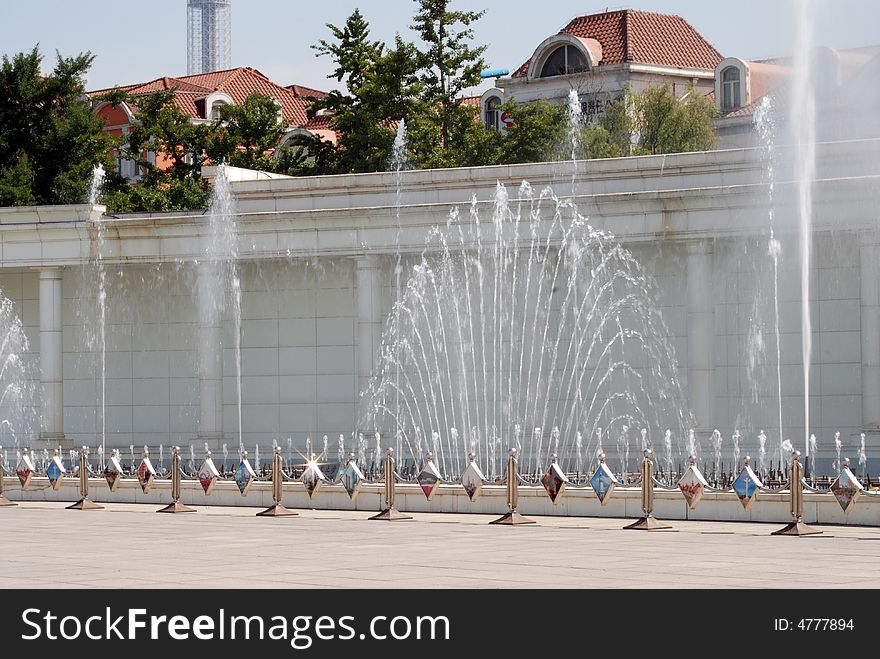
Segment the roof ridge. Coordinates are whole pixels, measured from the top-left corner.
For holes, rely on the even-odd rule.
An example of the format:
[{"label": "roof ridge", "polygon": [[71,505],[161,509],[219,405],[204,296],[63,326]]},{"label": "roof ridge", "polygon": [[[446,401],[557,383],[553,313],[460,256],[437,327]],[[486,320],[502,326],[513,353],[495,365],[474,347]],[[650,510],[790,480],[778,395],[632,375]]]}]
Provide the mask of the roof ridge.
[{"label": "roof ridge", "polygon": [[188,74],[179,78],[183,79],[208,75],[213,75],[233,72],[237,70],[246,67],[234,67],[227,69],[221,69],[214,71],[205,71],[200,73]]}]

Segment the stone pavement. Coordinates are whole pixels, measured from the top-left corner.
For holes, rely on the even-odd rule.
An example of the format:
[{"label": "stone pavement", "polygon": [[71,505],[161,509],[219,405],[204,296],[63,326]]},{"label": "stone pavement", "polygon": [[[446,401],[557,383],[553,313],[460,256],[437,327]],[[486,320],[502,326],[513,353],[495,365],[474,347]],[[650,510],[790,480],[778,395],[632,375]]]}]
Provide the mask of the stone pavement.
[{"label": "stone pavement", "polygon": [[880,587],[880,528],[823,526],[824,535],[803,538],[771,537],[778,524],[675,521],[675,530],[650,533],[620,529],[628,520],[588,518],[535,517],[538,524],[513,528],[487,525],[493,517],[473,514],[413,514],[415,520],[391,523],[367,520],[365,512],[299,510],[299,517],[276,519],[254,517],[257,509],[200,507],[196,514],[158,515],[151,505],[110,504],[101,512],[64,511],[64,504],[28,502],[15,508],[0,508],[0,587],[124,587],[141,588],[242,587],[475,588],[550,587],[555,588]]}]

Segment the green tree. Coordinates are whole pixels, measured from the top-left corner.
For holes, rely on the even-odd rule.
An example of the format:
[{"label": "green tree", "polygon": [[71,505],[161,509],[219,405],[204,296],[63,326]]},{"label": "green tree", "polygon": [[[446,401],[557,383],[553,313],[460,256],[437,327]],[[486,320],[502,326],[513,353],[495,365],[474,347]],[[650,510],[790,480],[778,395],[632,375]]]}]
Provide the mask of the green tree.
[{"label": "green tree", "polygon": [[701,94],[692,86],[683,99],[676,98],[670,85],[650,87],[634,97],[634,126],[640,137],[639,144],[647,154],[663,154],[707,150],[712,150],[716,146],[713,120],[717,113],[715,106],[708,98]]},{"label": "green tree", "polygon": [[511,100],[502,107],[512,124],[502,142],[497,164],[509,164],[550,161],[563,138],[567,116],[566,105],[556,104],[542,99],[520,105]]},{"label": "green tree", "polygon": [[[209,125],[192,123],[191,118],[175,103],[176,89],[156,91],[152,94],[126,99],[137,108],[137,120],[128,137],[128,151],[131,158],[136,161],[145,173],[143,179],[145,186],[155,186],[175,180],[190,178],[197,179],[201,177],[201,169],[207,159],[206,153],[212,130]],[[158,155],[155,159],[149,157],[150,152]]]},{"label": "green tree", "polygon": [[343,27],[326,24],[334,39],[330,41],[324,40],[313,46],[319,57],[326,56],[334,62],[335,70],[327,77],[345,83],[345,91],[334,90],[322,99],[311,99],[315,110],[328,110],[331,117],[330,124],[339,137],[336,145],[320,144],[311,136],[297,136],[291,142],[291,150],[308,156],[306,160],[294,158],[292,167],[288,164],[288,170],[319,174],[382,171],[388,161],[397,122],[410,114],[415,94],[414,81],[416,54],[414,47],[397,36],[394,49],[388,49],[383,42],[371,40],[369,25],[359,10],[355,10]]},{"label": "green tree", "polygon": [[98,165],[111,166],[110,153],[115,143],[114,139],[103,130],[103,122],[94,115],[92,104],[86,96],[84,79],[95,58],[89,52],[67,59],[58,54],[54,70],[47,76],[41,75],[42,56],[36,46],[31,52],[15,54],[11,59],[4,55],[0,69],[0,205],[55,204],[83,203],[86,199],[94,167]]},{"label": "green tree", "polygon": [[217,163],[225,162],[234,167],[265,171],[274,171],[276,164],[273,153],[285,131],[285,127],[279,116],[281,109],[275,100],[267,96],[256,93],[250,95],[242,105],[224,105],[220,107],[219,116],[212,125],[207,141],[206,153],[211,162]]},{"label": "green tree", "polygon": [[628,87],[622,95],[614,99],[607,105],[596,126],[587,129],[582,140],[583,157],[590,159],[601,158],[621,157],[633,154],[632,137],[636,131],[635,120],[633,114],[633,97]]},{"label": "green tree", "polygon": [[142,96],[131,97],[121,90],[115,90],[100,98],[116,104],[125,102],[134,106],[137,112],[137,121],[133,126],[126,143],[119,147],[125,150],[128,158],[136,162],[143,175],[139,182],[130,184],[117,177],[109,177],[104,197],[110,212],[161,212],[199,208],[206,204],[209,195],[201,180],[201,168],[207,161],[207,150],[212,134],[212,126],[204,124],[193,124],[189,117],[175,102],[175,89],[169,89]]},{"label": "green tree", "polygon": [[481,83],[480,73],[485,67],[483,56],[487,46],[472,46],[474,34],[471,26],[483,16],[485,12],[450,11],[451,0],[416,0],[419,8],[411,26],[424,44],[417,56],[421,104],[410,123],[413,152],[418,162],[426,166],[443,167],[473,164],[467,157],[473,153],[468,146],[481,140],[474,132],[483,129],[474,119],[473,108],[461,103],[462,92]]}]

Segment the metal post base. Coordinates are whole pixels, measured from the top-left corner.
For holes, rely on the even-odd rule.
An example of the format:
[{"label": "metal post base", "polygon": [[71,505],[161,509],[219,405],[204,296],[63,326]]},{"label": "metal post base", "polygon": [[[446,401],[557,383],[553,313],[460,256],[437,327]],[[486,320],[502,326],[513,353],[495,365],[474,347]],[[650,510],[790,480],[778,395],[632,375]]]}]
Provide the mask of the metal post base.
[{"label": "metal post base", "polygon": [[638,530],[653,531],[657,530],[672,529],[671,525],[666,524],[658,520],[651,515],[643,517],[631,524],[622,528],[625,530]]},{"label": "metal post base", "polygon": [[782,529],[772,532],[771,535],[800,536],[816,535],[824,533],[822,531],[809,526],[800,521],[795,522],[791,522]]},{"label": "metal post base", "polygon": [[281,504],[274,504],[274,505],[256,514],[256,516],[277,517],[298,516],[298,513],[292,511],[286,508]]},{"label": "metal post base", "polygon": [[18,504],[9,500],[5,496],[1,495],[0,496],[0,507],[8,507],[17,506]]},{"label": "metal post base", "polygon": [[183,504],[178,501],[176,501],[171,504],[155,512],[162,513],[183,513],[196,512],[196,510],[187,506]]},{"label": "metal post base", "polygon": [[74,504],[70,506],[66,507],[66,509],[71,510],[97,510],[104,509],[104,506],[99,505],[92,501],[88,497],[84,497]]},{"label": "metal post base", "polygon": [[399,512],[395,507],[391,507],[385,509],[378,514],[369,518],[371,520],[397,521],[413,519],[412,517]]},{"label": "metal post base", "polygon": [[514,510],[493,521],[489,522],[489,524],[509,525],[520,525],[535,524],[535,521],[527,518],[518,512]]}]

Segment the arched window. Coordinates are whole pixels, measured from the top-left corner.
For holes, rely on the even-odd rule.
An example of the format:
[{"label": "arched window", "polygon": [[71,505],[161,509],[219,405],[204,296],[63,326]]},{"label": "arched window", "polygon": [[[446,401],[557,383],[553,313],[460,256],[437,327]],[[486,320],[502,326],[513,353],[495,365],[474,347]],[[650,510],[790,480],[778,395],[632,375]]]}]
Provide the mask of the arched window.
[{"label": "arched window", "polygon": [[541,72],[541,78],[572,74],[584,72],[589,70],[589,64],[583,53],[578,49],[570,45],[564,45],[552,52],[546,60]]},{"label": "arched window", "polygon": [[224,106],[229,104],[222,100],[217,100],[212,103],[209,118],[213,121],[217,121],[220,117],[220,109]]},{"label": "arched window", "polygon": [[496,96],[492,96],[487,100],[485,111],[485,125],[487,130],[500,130],[501,108],[501,99]]},{"label": "arched window", "polygon": [[741,96],[741,75],[738,67],[731,66],[724,69],[722,73],[722,110],[732,110],[742,107]]}]

